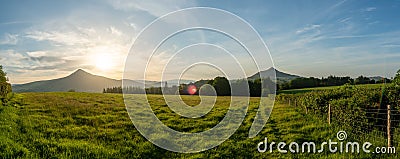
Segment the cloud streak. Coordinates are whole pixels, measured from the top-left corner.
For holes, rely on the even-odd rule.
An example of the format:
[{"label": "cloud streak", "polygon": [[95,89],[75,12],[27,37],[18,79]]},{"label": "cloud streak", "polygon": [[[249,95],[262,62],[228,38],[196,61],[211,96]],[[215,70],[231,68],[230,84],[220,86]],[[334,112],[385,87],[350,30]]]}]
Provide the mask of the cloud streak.
[{"label": "cloud streak", "polygon": [[112,5],[115,9],[122,10],[127,12],[132,11],[142,11],[146,12],[151,15],[158,17],[162,16],[168,13],[179,9],[188,7],[192,6],[196,6],[195,5],[192,1],[176,0],[172,1],[168,0],[151,1],[131,0],[108,0],[107,2]]},{"label": "cloud streak", "polygon": [[315,30],[316,30],[321,27],[321,25],[313,24],[315,25],[310,25],[296,31],[296,34],[300,34],[309,32]]},{"label": "cloud streak", "polygon": [[17,34],[13,34],[7,33],[2,37],[4,38],[0,39],[0,45],[16,45],[18,41],[18,36]]},{"label": "cloud streak", "polygon": [[376,9],[376,7],[367,7],[369,8],[365,8],[363,11],[369,12],[377,10]]}]

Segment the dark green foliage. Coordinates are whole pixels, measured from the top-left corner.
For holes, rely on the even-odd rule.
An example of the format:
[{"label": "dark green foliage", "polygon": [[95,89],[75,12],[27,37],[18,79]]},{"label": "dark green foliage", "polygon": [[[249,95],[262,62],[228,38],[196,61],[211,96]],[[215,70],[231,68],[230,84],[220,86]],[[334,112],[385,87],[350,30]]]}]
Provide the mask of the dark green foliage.
[{"label": "dark green foliage", "polygon": [[376,81],[373,79],[368,78],[363,76],[361,76],[355,79],[355,80],[347,76],[348,77],[341,77],[329,76],[326,78],[321,78],[321,79],[313,77],[305,78],[303,77],[294,79],[288,82],[281,83],[278,85],[278,89],[281,90],[295,89],[306,88],[320,87],[335,86],[340,86],[348,83],[349,84],[366,84],[385,83],[389,83],[390,81],[389,79],[385,78]]},{"label": "dark green foliage", "polygon": [[107,88],[103,89],[103,93],[122,93],[123,91],[122,92],[122,87],[118,86],[120,87],[115,87]]},{"label": "dark green foliage", "polygon": [[387,104],[389,104],[395,107],[395,108],[400,110],[400,70],[398,70],[395,77],[390,85],[386,88],[385,89],[383,93],[385,94],[384,99],[388,101]]},{"label": "dark green foliage", "polygon": [[8,93],[12,92],[11,84],[7,82],[0,82],[0,98],[2,98],[6,97],[6,96]]},{"label": "dark green foliage", "polygon": [[231,91],[230,84],[227,78],[223,77],[217,77],[215,78],[214,79],[212,85],[215,89],[217,93],[217,95],[222,96],[227,96],[231,95]]},{"label": "dark green foliage", "polygon": [[270,94],[274,94],[276,90],[276,83],[272,81],[272,80],[268,78],[261,80],[260,78],[253,80],[249,80],[243,79],[232,81],[230,82],[227,78],[223,77],[217,77],[211,80],[200,80],[193,83],[185,84],[180,84],[180,86],[162,87],[152,87],[143,89],[138,87],[116,87],[104,88],[102,92],[105,93],[115,93],[138,94],[176,94],[178,90],[180,95],[189,95],[188,88],[190,85],[194,85],[197,89],[197,92],[193,95],[198,95],[201,87],[206,84],[213,86],[218,96],[227,96],[231,95],[231,85],[236,89],[233,95],[238,96],[245,96],[260,97],[264,92],[264,96]]},{"label": "dark green foliage", "polygon": [[250,96],[256,97],[260,97],[262,92],[261,93],[262,89],[262,86],[261,79],[259,78],[253,81],[248,81],[249,85],[250,92]]},{"label": "dark green foliage", "polygon": [[11,93],[12,92],[12,88],[10,83],[7,82],[7,79],[6,74],[3,70],[3,68],[0,64],[0,100],[1,98],[2,102],[6,102],[4,100],[5,97],[6,99],[7,94]]},{"label": "dark green foliage", "polygon": [[383,79],[375,80],[377,81],[374,83],[378,84],[385,83],[389,83],[392,81],[390,79],[386,78],[381,78]]},{"label": "dark green foliage", "polygon": [[[371,126],[376,125],[383,125],[385,121],[379,120],[373,120],[377,118],[385,119],[386,115],[385,110],[389,104],[394,108],[399,109],[400,99],[400,87],[396,86],[395,81],[391,84],[385,85],[381,85],[381,87],[361,87],[348,84],[335,89],[330,89],[314,91],[301,94],[282,94],[278,95],[277,100],[283,102],[287,102],[290,100],[291,104],[295,104],[302,109],[317,116],[325,118],[327,114],[329,103],[331,106],[332,120],[334,124],[350,126],[353,131],[359,131],[363,129],[371,129]],[[392,120],[398,120],[399,116],[395,115]],[[384,112],[375,112],[379,109]]]},{"label": "dark green foliage", "polygon": [[292,79],[289,83],[290,88],[294,89],[303,88],[318,87],[319,85],[319,81],[320,83],[319,79],[311,77],[309,78],[297,78],[293,80]]},{"label": "dark green foliage", "polygon": [[193,84],[198,88],[199,88],[205,84],[210,84],[210,85],[215,81],[213,80],[202,80],[204,79],[197,81],[194,83]]},{"label": "dark green foliage", "polygon": [[356,84],[371,84],[372,82],[373,81],[368,78],[363,76],[360,76],[356,78],[354,82]]},{"label": "dark green foliage", "polygon": [[0,82],[6,82],[7,80],[6,74],[3,70],[3,68],[1,64],[0,66]]},{"label": "dark green foliage", "polygon": [[395,79],[394,77],[393,81],[396,85],[400,85],[400,69],[396,72]]}]

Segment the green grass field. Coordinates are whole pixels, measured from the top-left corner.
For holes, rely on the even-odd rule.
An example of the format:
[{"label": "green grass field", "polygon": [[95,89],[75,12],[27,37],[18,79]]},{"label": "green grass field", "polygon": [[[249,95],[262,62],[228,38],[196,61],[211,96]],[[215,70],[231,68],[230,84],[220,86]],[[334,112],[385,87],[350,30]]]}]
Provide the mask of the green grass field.
[{"label": "green grass field", "polygon": [[[342,86],[329,86],[327,87],[320,87],[308,88],[296,89],[284,90],[278,91],[278,93],[291,94],[304,93],[312,91],[326,90],[331,89],[335,89],[340,87]],[[384,87],[385,84],[363,84],[361,85],[357,85],[355,86],[360,87],[377,88]]]},{"label": "green grass field", "polygon": [[[339,129],[329,125],[324,121],[307,114],[287,105],[276,103],[271,116],[261,133],[253,138],[248,138],[248,132],[258,108],[259,98],[251,98],[250,106],[247,115],[239,129],[230,138],[220,145],[212,149],[200,153],[186,154],[170,152],[160,148],[145,139],[135,128],[129,118],[121,94],[77,93],[28,93],[16,94],[14,101],[5,106],[0,106],[0,157],[5,158],[130,158],[272,158],[351,158],[355,157],[372,158],[380,158],[385,156],[364,153],[358,154],[336,154],[327,152],[312,154],[303,153],[297,154],[283,154],[276,151],[261,153],[257,151],[257,145],[267,137],[269,141],[289,143],[293,141],[299,142],[310,141],[321,143],[330,139],[336,140],[336,134]],[[150,95],[148,99],[157,115],[163,123],[176,130],[188,132],[199,132],[213,127],[222,119],[229,106],[230,97],[218,97],[216,106],[205,117],[198,119],[190,119],[181,117],[171,111],[160,95]],[[197,105],[200,101],[199,96],[183,96],[183,100],[190,105]],[[349,134],[348,140],[360,137]],[[373,140],[382,142],[383,138],[378,137]]]}]

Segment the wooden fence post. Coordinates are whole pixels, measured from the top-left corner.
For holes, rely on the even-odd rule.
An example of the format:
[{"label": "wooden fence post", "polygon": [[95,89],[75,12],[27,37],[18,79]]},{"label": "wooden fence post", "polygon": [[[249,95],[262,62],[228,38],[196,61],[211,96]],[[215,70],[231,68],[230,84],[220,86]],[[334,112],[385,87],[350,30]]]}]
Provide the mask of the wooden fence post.
[{"label": "wooden fence post", "polygon": [[387,134],[388,138],[387,136],[388,142],[388,147],[391,147],[391,131],[390,133],[391,123],[390,115],[391,111],[390,113],[391,110],[390,105],[387,105]]},{"label": "wooden fence post", "polygon": [[331,106],[329,103],[328,108],[328,122],[330,126],[331,123]]}]

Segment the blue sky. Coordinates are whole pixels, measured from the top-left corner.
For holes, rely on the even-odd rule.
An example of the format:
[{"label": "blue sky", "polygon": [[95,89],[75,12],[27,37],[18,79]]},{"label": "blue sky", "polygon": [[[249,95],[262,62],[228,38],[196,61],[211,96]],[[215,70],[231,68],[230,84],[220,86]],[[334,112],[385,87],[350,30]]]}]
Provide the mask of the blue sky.
[{"label": "blue sky", "polygon": [[[283,71],[304,76],[310,76],[319,77],[331,75],[356,77],[360,75],[373,76],[377,75],[391,77],[400,67],[400,22],[398,18],[400,11],[400,1],[353,1],[349,0],[329,1],[249,1],[146,1],[114,0],[62,1],[25,1],[11,1],[0,5],[0,60],[12,83],[23,83],[32,81],[62,77],[81,67],[92,73],[118,79],[122,78],[122,73],[125,59],[135,38],[145,26],[160,16],[179,9],[198,6],[218,8],[234,13],[248,22],[257,30],[269,48],[272,57],[276,68]],[[198,37],[211,41],[218,42],[219,38],[208,33],[189,33],[185,36]],[[187,78],[206,78],[199,75]]]}]

